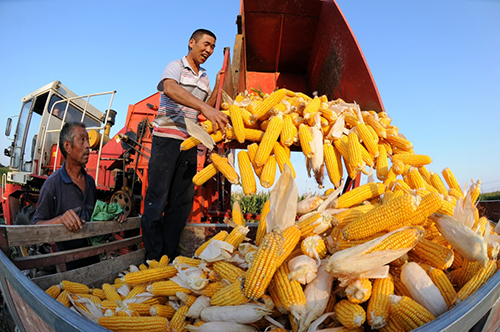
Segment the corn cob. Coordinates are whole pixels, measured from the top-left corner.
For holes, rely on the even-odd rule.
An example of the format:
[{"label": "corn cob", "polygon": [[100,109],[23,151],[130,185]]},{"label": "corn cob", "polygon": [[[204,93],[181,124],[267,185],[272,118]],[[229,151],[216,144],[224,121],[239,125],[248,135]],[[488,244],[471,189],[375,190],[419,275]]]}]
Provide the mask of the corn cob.
[{"label": "corn cob", "polygon": [[264,204],[263,208],[262,209],[259,224],[257,230],[257,232],[255,242],[256,245],[259,246],[263,238],[267,233],[266,220],[266,216],[269,212],[270,206],[270,202],[268,199]]},{"label": "corn cob", "polygon": [[61,290],[65,290],[70,293],[90,293],[90,288],[85,285],[80,283],[68,281],[69,280],[63,280],[59,285],[59,286]]},{"label": "corn cob", "polygon": [[154,282],[149,286],[147,287],[147,291],[151,293],[156,296],[171,296],[176,295],[177,292],[187,293],[187,294],[191,293],[191,290],[180,286],[178,284],[171,280],[166,280],[168,281],[160,281]]},{"label": "corn cob", "polygon": [[369,325],[374,329],[381,328],[387,324],[390,313],[390,295],[394,295],[394,285],[391,277],[387,278],[375,279],[373,283],[372,292],[371,296],[368,303],[367,310],[367,320]]},{"label": "corn cob", "polygon": [[217,174],[217,170],[214,164],[212,163],[211,163],[198,172],[196,174],[193,178],[193,182],[196,186],[200,186],[202,185],[211,178],[215,176]]},{"label": "corn cob", "polygon": [[250,229],[244,226],[238,225],[231,231],[224,241],[229,243],[232,244],[235,249],[243,242],[249,230]]},{"label": "corn cob", "polygon": [[401,323],[396,319],[394,315],[390,315],[386,325],[385,325],[378,330],[381,332],[400,332],[405,331],[405,329]]},{"label": "corn cob", "polygon": [[177,274],[177,270],[174,266],[170,265],[165,267],[151,268],[146,270],[133,272],[129,273],[124,276],[124,281],[128,284],[134,285],[139,284],[167,279],[171,278]]},{"label": "corn cob", "polygon": [[286,95],[286,93],[285,89],[279,89],[271,94],[270,96],[265,99],[258,105],[254,108],[253,113],[253,118],[256,120],[262,120],[266,118],[271,108],[280,103]]},{"label": "corn cob", "polygon": [[400,136],[389,136],[389,135],[384,139],[388,142],[393,146],[393,152],[395,148],[403,150],[400,152],[411,152],[413,148],[413,146],[411,142],[404,138]]},{"label": "corn cob", "polygon": [[404,327],[408,331],[419,327],[431,321],[436,318],[430,312],[421,305],[409,297],[403,296],[391,295],[391,315],[394,315],[395,317]]},{"label": "corn cob", "polygon": [[254,160],[255,166],[261,166],[265,164],[282,130],[283,126],[283,117],[278,115],[271,118],[268,127],[265,132],[263,138],[258,147]]},{"label": "corn cob", "polygon": [[285,149],[281,143],[277,142],[276,141],[273,148],[273,152],[275,157],[281,173],[283,173],[285,164],[289,166],[292,173],[292,176],[295,178],[296,175],[288,153],[287,153]]},{"label": "corn cob", "polygon": [[71,306],[69,298],[70,293],[68,291],[64,290],[57,296],[56,300],[64,305],[69,308]]},{"label": "corn cob", "polygon": [[361,151],[361,146],[359,142],[359,139],[357,135],[353,130],[347,135],[348,141],[348,157],[347,162],[349,165],[350,170],[351,168],[351,173],[349,173],[349,176],[354,179],[360,170],[361,171],[363,168],[363,161]]},{"label": "corn cob", "polygon": [[347,299],[352,303],[358,304],[366,302],[370,298],[372,291],[372,284],[370,280],[366,278],[357,278],[349,283],[346,288],[345,291]]},{"label": "corn cob", "polygon": [[381,183],[376,183],[370,182],[366,184],[355,188],[345,193],[338,198],[334,203],[334,208],[346,208],[354,206],[360,204],[366,200],[370,200],[379,196],[385,191],[385,186]]},{"label": "corn cob", "polygon": [[497,262],[493,260],[489,260],[486,266],[481,266],[480,268],[474,275],[457,293],[456,303],[459,303],[464,300],[483,285],[497,270]]},{"label": "corn cob", "polygon": [[437,193],[429,193],[423,197],[414,214],[404,221],[404,225],[420,225],[424,223],[430,215],[436,212],[441,208],[443,200],[441,195]]},{"label": "corn cob", "polygon": [[238,267],[230,263],[222,261],[218,261],[213,263],[213,269],[221,278],[226,279],[232,283],[234,283],[238,278],[243,276],[245,273],[245,271]]},{"label": "corn cob", "polygon": [[256,193],[256,183],[254,174],[250,160],[247,151],[242,150],[238,154],[238,162],[241,178],[241,182],[244,194],[247,195],[252,195]]},{"label": "corn cob", "polygon": [[134,315],[145,316],[150,316],[150,310],[151,306],[147,304],[140,303],[136,303],[130,302],[131,303],[127,303],[127,309],[132,310],[134,314]]},{"label": "corn cob", "polygon": [[453,261],[454,257],[453,250],[434,242],[425,239],[421,239],[419,243],[412,250],[411,254],[416,256],[435,268],[442,269],[446,269],[450,267]]},{"label": "corn cob", "polygon": [[449,168],[445,168],[442,172],[443,177],[448,185],[449,189],[453,188],[459,192],[460,192],[462,197],[463,197],[463,193],[461,188],[459,184],[451,170]]},{"label": "corn cob", "polygon": [[56,284],[48,288],[45,292],[52,297],[52,298],[57,299],[57,298],[61,292],[61,288],[60,286]]},{"label": "corn cob", "polygon": [[395,250],[405,248],[414,248],[422,239],[424,232],[422,228],[418,227],[410,227],[401,229],[388,236],[377,245],[365,253],[369,253],[386,250]]},{"label": "corn cob", "polygon": [[138,285],[139,286],[135,286],[125,297],[124,300],[126,300],[134,297],[139,294],[144,293],[146,292],[146,288],[142,286]]},{"label": "corn cob", "polygon": [[235,201],[233,204],[231,216],[232,218],[232,220],[236,225],[245,226],[245,219],[241,210],[241,209],[240,205],[238,201]]},{"label": "corn cob", "polygon": [[210,283],[203,289],[202,294],[206,296],[211,298],[212,297],[220,290],[225,287],[224,286],[221,281],[216,281],[218,282],[212,282]]},{"label": "corn cob", "polygon": [[244,124],[243,119],[240,108],[236,105],[234,105],[234,104],[230,106],[229,110],[231,121],[236,139],[239,143],[243,143],[245,141]]},{"label": "corn cob", "polygon": [[340,153],[337,151],[329,141],[325,141],[323,147],[325,164],[327,169],[328,176],[333,185],[337,188],[340,186],[340,182],[343,175],[343,171]]},{"label": "corn cob", "polygon": [[284,262],[290,255],[297,245],[301,237],[301,233],[300,229],[296,225],[292,225],[284,230],[281,235],[282,235],[282,247],[279,248],[278,253],[279,255],[277,261],[277,267],[281,266]]},{"label": "corn cob", "polygon": [[378,157],[379,153],[379,147],[376,140],[373,137],[371,133],[365,123],[360,121],[356,126],[356,131],[359,137],[360,137],[369,153],[374,157]]},{"label": "corn cob", "polygon": [[[332,225],[336,225],[342,228],[354,220],[358,219],[360,216],[374,208],[374,205],[370,204],[364,204],[346,210],[334,215],[333,214]],[[345,195],[344,193],[341,197]],[[346,194],[352,191],[347,192]],[[357,188],[353,189],[354,190]]]},{"label": "corn cob", "polygon": [[[180,151],[185,151],[195,147],[201,143],[202,142],[193,136],[191,136],[183,141],[180,146]],[[217,132],[213,133],[210,135],[214,141],[216,143],[221,142],[224,138],[224,134],[219,129]],[[228,134],[228,130],[226,128],[226,135]]]},{"label": "corn cob", "polygon": [[301,232],[301,239],[304,239],[309,236],[316,234],[320,234],[331,226],[331,222],[333,218],[332,216],[326,213],[320,212],[313,212],[302,219],[298,221],[297,225]]},{"label": "corn cob", "polygon": [[276,164],[277,164],[275,156],[271,155],[270,155],[267,160],[262,170],[262,172],[260,178],[260,184],[265,188],[269,188],[274,184],[276,173]]},{"label": "corn cob", "polygon": [[337,320],[345,327],[350,329],[354,329],[362,326],[366,319],[366,314],[364,310],[360,305],[352,303],[347,300],[342,300],[334,305],[334,311],[336,315]]},{"label": "corn cob", "polygon": [[327,249],[325,243],[321,237],[317,235],[312,235],[305,238],[301,243],[301,250],[303,254],[315,259],[323,259],[327,254]]},{"label": "corn cob", "polygon": [[178,309],[172,317],[170,321],[170,326],[171,330],[179,332],[181,331],[185,331],[184,327],[187,325],[186,317],[185,316],[189,309],[189,307],[185,305],[183,305]]},{"label": "corn cob", "polygon": [[227,158],[222,157],[215,153],[212,153],[210,156],[211,159],[218,171],[220,171],[226,178],[229,182],[235,185],[239,185],[239,177],[238,175],[232,166],[228,163]]},{"label": "corn cob", "polygon": [[276,232],[272,231],[266,235],[263,239],[256,256],[252,264],[248,270],[245,278],[243,290],[245,296],[250,299],[258,299],[263,295],[273,276],[277,268],[277,261],[280,251],[283,246],[282,236]]},{"label": "corn cob", "polygon": [[244,128],[245,138],[246,141],[257,142],[261,142],[264,136],[264,131],[257,129],[248,128]]},{"label": "corn cob", "polygon": [[373,115],[368,115],[365,117],[363,117],[365,122],[368,126],[372,127],[378,136],[382,138],[386,138],[387,137],[386,130]]},{"label": "corn cob", "polygon": [[159,262],[157,260],[153,259],[154,260],[148,260],[147,263],[150,269],[151,268],[155,268],[159,267]]},{"label": "corn cob", "polygon": [[451,196],[458,200],[459,198],[463,198],[464,197],[462,191],[454,188],[450,188],[448,191],[449,196]]},{"label": "corn cob", "polygon": [[426,165],[430,164],[432,160],[429,156],[425,155],[413,154],[397,154],[392,157],[393,163],[395,159],[396,160],[400,160],[405,164],[417,167]]},{"label": "corn cob", "polygon": [[104,316],[98,319],[98,324],[110,330],[117,332],[139,331],[143,331],[166,332],[170,331],[168,327],[168,320],[162,317],[156,316],[157,317],[127,316]]},{"label": "corn cob", "polygon": [[428,274],[432,281],[436,286],[439,290],[445,301],[449,309],[451,309],[457,295],[455,290],[451,282],[443,271],[443,270],[431,267],[428,272]]},{"label": "corn cob", "polygon": [[317,112],[318,112],[321,105],[321,100],[316,95],[306,106],[303,112],[303,116],[309,125],[310,126],[314,126],[315,122],[315,116]]},{"label": "corn cob", "polygon": [[384,145],[379,144],[378,147],[378,152],[379,152],[378,156],[376,160],[375,167],[377,177],[380,181],[384,181],[387,179],[388,171],[389,173],[388,162],[387,152]]},{"label": "corn cob", "polygon": [[310,131],[308,126],[304,124],[300,124],[299,127],[298,132],[300,144],[302,151],[307,158],[311,158],[313,156],[312,145],[312,135]]},{"label": "corn cob", "polygon": [[301,285],[298,281],[290,281],[288,277],[290,272],[288,264],[284,263],[279,267],[274,275],[273,280],[273,284],[279,298],[279,302],[284,306],[287,311],[291,311],[295,314],[295,310],[300,310],[304,308],[306,301],[305,295]]},{"label": "corn cob", "polygon": [[117,302],[117,301],[121,302],[122,299],[120,295],[119,295],[114,287],[107,283],[106,283],[102,285],[102,288],[106,297],[106,299],[112,302]]},{"label": "corn cob", "polygon": [[417,204],[415,201],[413,196],[409,194],[404,195],[393,199],[386,203],[376,207],[363,215],[358,219],[346,225],[343,230],[343,234],[346,239],[361,239],[381,231],[388,228],[392,225],[396,225],[403,222],[405,218],[416,210]]},{"label": "corn cob", "polygon": [[256,143],[254,143],[249,145],[248,144],[247,149],[248,155],[253,167],[255,174],[260,178],[261,173],[263,168],[263,164],[262,166],[257,166],[255,163],[255,156],[258,149],[258,144]]},{"label": "corn cob", "polygon": [[281,144],[285,146],[291,146],[296,138],[298,131],[294,124],[293,123],[292,118],[290,114],[285,114],[283,115],[284,125],[281,133],[280,140]]},{"label": "corn cob", "polygon": [[466,259],[463,259],[463,262],[461,267],[463,268],[460,277],[458,284],[461,289],[476,273],[480,270],[481,266],[478,262],[474,261],[470,261]]},{"label": "corn cob", "polygon": [[215,306],[221,306],[238,305],[248,303],[249,299],[243,295],[242,288],[242,283],[241,279],[237,279],[229,285],[221,289],[215,293],[211,299],[211,304]]},{"label": "corn cob", "polygon": [[224,230],[217,233],[208,240],[201,245],[195,252],[195,256],[198,257],[199,257],[201,253],[205,250],[209,243],[213,240],[219,240],[223,241],[227,236],[228,235],[227,231]]},{"label": "corn cob", "polygon": [[165,305],[158,304],[152,305],[149,309],[149,314],[152,316],[158,316],[170,319],[172,318],[176,311],[170,304],[166,303]]}]

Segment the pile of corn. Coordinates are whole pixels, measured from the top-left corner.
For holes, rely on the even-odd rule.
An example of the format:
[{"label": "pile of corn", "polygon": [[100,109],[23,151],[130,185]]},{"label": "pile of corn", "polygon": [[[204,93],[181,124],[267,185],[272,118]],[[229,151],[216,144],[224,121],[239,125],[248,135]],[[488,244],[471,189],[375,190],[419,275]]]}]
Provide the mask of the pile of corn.
[{"label": "pile of corn", "polygon": [[[399,134],[385,113],[360,112],[357,106],[340,100],[328,102],[324,97],[311,97],[281,89],[261,101],[257,95],[239,96],[229,108],[232,124],[224,136],[219,130],[211,135],[216,140],[256,141],[237,155],[241,178],[225,157],[212,154],[211,163],[192,180],[199,185],[220,171],[231,182],[241,184],[246,195],[255,192],[255,173],[264,187],[273,185],[277,163],[282,174],[273,191],[278,190],[277,198],[292,194],[294,172],[289,157],[289,146],[299,144],[317,180],[321,185],[323,164],[335,189],[328,189],[323,195],[309,198],[298,203],[293,198],[288,201],[283,211],[292,209],[292,225],[271,219],[273,209],[284,208],[271,199],[264,206],[255,239],[247,238],[248,229],[237,203],[233,208],[231,232],[221,231],[197,249],[194,257],[178,257],[171,263],[167,257],[129,270],[113,284],[105,284],[96,289],[66,281],[47,290],[57,300],[112,331],[322,331],[363,331],[366,326],[383,331],[410,331],[429,322],[466,299],[498,270],[497,257],[500,246],[500,238],[487,218],[480,216],[475,206],[480,190],[480,180],[463,190],[448,167],[440,175],[425,168],[431,161],[429,157],[415,154],[411,143]],[[339,196],[343,175],[342,159],[349,177],[355,178],[360,171],[368,174],[368,182]],[[193,138],[182,143],[185,150],[199,143]],[[379,181],[371,179],[373,168]],[[210,122],[204,124],[210,133]]]}]

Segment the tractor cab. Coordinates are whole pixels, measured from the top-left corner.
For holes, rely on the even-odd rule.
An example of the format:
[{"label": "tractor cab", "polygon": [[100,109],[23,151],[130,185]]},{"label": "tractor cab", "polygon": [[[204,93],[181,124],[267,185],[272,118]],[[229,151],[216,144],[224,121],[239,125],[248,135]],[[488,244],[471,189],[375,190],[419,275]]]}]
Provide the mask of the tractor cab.
[{"label": "tractor cab", "polygon": [[12,144],[4,150],[4,154],[10,158],[9,171],[6,180],[24,185],[35,178],[40,177],[46,177],[62,165],[63,158],[58,148],[59,133],[64,123],[72,121],[81,121],[86,125],[88,130],[95,128],[100,128],[106,114],[89,104],[88,100],[78,96],[57,80],[40,88],[21,99],[22,107],[19,115],[7,119],[6,136],[11,136],[13,118],[17,118],[17,124],[13,133]]}]

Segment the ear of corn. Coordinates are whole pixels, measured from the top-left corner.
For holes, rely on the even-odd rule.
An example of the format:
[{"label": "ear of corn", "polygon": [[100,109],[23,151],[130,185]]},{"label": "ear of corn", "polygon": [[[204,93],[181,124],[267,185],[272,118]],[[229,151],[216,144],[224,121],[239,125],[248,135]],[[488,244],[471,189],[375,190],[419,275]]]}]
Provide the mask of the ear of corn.
[{"label": "ear of corn", "polygon": [[149,286],[147,288],[148,292],[149,292],[156,296],[172,296],[176,295],[177,292],[187,293],[187,294],[191,293],[191,290],[180,286],[178,284],[171,280],[168,280],[164,281],[160,281],[154,282]]},{"label": "ear of corn", "polygon": [[300,123],[298,132],[300,144],[302,149],[302,151],[307,158],[311,158],[313,154],[312,147],[312,135],[309,129],[309,128],[310,127],[305,124],[301,124]]},{"label": "ear of corn", "polygon": [[442,269],[446,269],[450,267],[453,261],[454,257],[453,250],[434,242],[425,239],[421,239],[419,243],[412,250],[411,254],[416,256],[435,268]]},{"label": "ear of corn", "polygon": [[261,166],[265,164],[282,130],[284,125],[282,116],[275,116],[270,119],[269,124],[264,134],[264,136],[258,147],[255,157],[254,161],[256,166]]},{"label": "ear of corn", "polygon": [[50,295],[52,298],[57,299],[57,298],[61,292],[61,287],[57,284],[50,287],[46,290],[46,293]]},{"label": "ear of corn", "polygon": [[277,267],[281,266],[290,255],[297,245],[301,237],[301,233],[300,229],[296,225],[292,225],[284,230],[281,235],[282,237],[282,245],[278,251],[279,255],[277,261]]},{"label": "ear of corn", "polygon": [[432,266],[429,270],[428,275],[439,290],[441,294],[445,300],[447,305],[450,310],[457,295],[455,290],[451,282],[446,275],[441,269],[437,268],[432,268]]},{"label": "ear of corn", "polygon": [[346,225],[343,230],[343,234],[346,239],[360,239],[376,233],[388,228],[392,225],[396,225],[403,222],[405,218],[416,210],[417,204],[414,200],[413,196],[409,194],[404,195],[396,198],[369,211],[356,220]]},{"label": "ear of corn", "polygon": [[366,319],[366,314],[364,310],[360,305],[352,303],[347,300],[342,300],[334,305],[334,311],[336,315],[337,320],[345,327],[349,329],[354,329],[362,326]]},{"label": "ear of corn", "polygon": [[246,297],[250,299],[258,299],[263,295],[273,276],[277,268],[277,261],[280,251],[283,247],[283,243],[281,235],[274,231],[272,231],[266,235],[263,239],[256,256],[252,264],[248,270],[245,278],[243,290]]},{"label": "ear of corn", "polygon": [[298,319],[304,314],[306,299],[304,292],[301,285],[298,281],[290,281],[288,277],[290,271],[287,263],[280,265],[273,277],[273,286],[276,290],[279,298],[279,302],[283,305],[286,310],[289,311]]},{"label": "ear of corn", "polygon": [[386,325],[388,321],[390,314],[391,305],[390,304],[390,295],[394,295],[394,286],[393,281],[389,278],[374,279],[372,290],[372,293],[368,303],[367,312],[367,319],[368,323],[373,329],[377,329],[382,327]]},{"label": "ear of corn", "polygon": [[205,167],[200,171],[193,177],[193,182],[196,186],[200,186],[202,185],[211,178],[215,176],[217,174],[217,170],[214,164],[211,163]]},{"label": "ear of corn", "polygon": [[384,181],[387,179],[388,171],[389,173],[388,160],[387,153],[386,149],[384,145],[379,144],[378,146],[378,150],[379,154],[376,160],[375,167],[377,177],[380,181]]},{"label": "ear of corn", "polygon": [[385,190],[385,186],[381,183],[375,183],[371,182],[364,185],[355,188],[345,193],[338,198],[334,203],[334,208],[346,208],[354,206],[360,204],[366,200],[369,200],[378,197],[383,194]]},{"label": "ear of corn", "polygon": [[391,295],[391,315],[394,315],[397,320],[402,324],[405,329],[409,331],[417,328],[429,322],[436,318],[430,312],[421,305],[409,297],[403,296]]},{"label": "ear of corn", "polygon": [[124,281],[128,284],[134,285],[149,282],[157,281],[170,278],[176,275],[178,270],[173,266],[164,266],[166,267],[151,268],[146,270],[134,272],[129,273],[124,276]]},{"label": "ear of corn", "polygon": [[268,98],[264,99],[258,106],[254,108],[253,113],[253,118],[256,120],[262,120],[266,118],[269,114],[268,112],[276,105],[281,102],[286,95],[286,93],[285,89],[279,89],[271,94]]},{"label": "ear of corn", "polygon": [[357,304],[363,303],[367,301],[370,297],[372,292],[372,285],[371,281],[367,278],[357,278],[348,284],[345,290],[347,299],[351,302]]},{"label": "ear of corn", "polygon": [[219,232],[205,242],[199,247],[197,249],[195,252],[195,256],[197,257],[205,250],[209,243],[213,240],[219,240],[223,241],[227,236],[228,235],[227,231],[224,230]]},{"label": "ear of corn", "polygon": [[233,204],[231,216],[232,216],[232,221],[237,225],[241,226],[245,226],[245,221],[240,205],[238,201],[235,201]]},{"label": "ear of corn", "polygon": [[249,230],[250,229],[246,227],[241,225],[238,225],[231,231],[224,241],[230,243],[236,249],[244,240]]},{"label": "ear of corn", "polygon": [[[370,210],[374,208],[374,205],[370,204],[364,204],[346,210],[334,215],[333,214],[332,225],[336,225],[342,228],[351,222],[357,219],[365,213]],[[351,189],[348,193],[352,191]],[[353,189],[354,190],[357,188]]]},{"label": "ear of corn", "polygon": [[293,143],[298,133],[297,127],[293,124],[292,118],[290,114],[285,114],[284,116],[283,114],[283,119],[284,123],[280,138],[280,141],[282,145],[287,146],[291,146]]},{"label": "ear of corn", "polygon": [[225,176],[227,180],[233,184],[238,185],[239,183],[239,177],[238,175],[232,166],[228,163],[227,158],[222,157],[215,153],[212,153],[210,156],[211,159],[218,171],[219,171]]},{"label": "ear of corn", "polygon": [[445,168],[442,172],[443,177],[448,185],[449,189],[453,188],[462,194],[461,196],[463,197],[463,193],[461,188],[453,173],[450,168]]},{"label": "ear of corn", "polygon": [[405,225],[416,225],[423,224],[427,219],[431,215],[440,209],[442,205],[443,199],[441,195],[437,193],[429,193],[423,197],[414,214],[412,215],[406,220],[404,222]]},{"label": "ear of corn", "polygon": [[166,318],[157,316],[155,317],[131,316],[112,316],[110,317],[104,316],[98,319],[98,324],[110,330],[118,332],[133,331],[140,331],[169,332],[168,324],[168,320]]},{"label": "ear of corn", "polygon": [[237,279],[233,281],[229,286],[224,287],[214,294],[214,295],[211,299],[211,304],[215,306],[221,306],[238,305],[247,303],[250,301],[247,297],[243,295],[242,288],[242,283],[241,279]]},{"label": "ear of corn", "polygon": [[489,260],[486,266],[481,266],[480,268],[468,282],[458,291],[457,296],[456,302],[459,303],[464,300],[483,285],[497,270],[497,262],[493,260]]},{"label": "ear of corn", "polygon": [[229,110],[231,121],[236,139],[239,143],[243,143],[245,140],[244,126],[243,119],[240,108],[234,104],[230,106]]},{"label": "ear of corn", "polygon": [[262,209],[258,227],[257,230],[255,242],[256,245],[259,246],[263,238],[267,233],[266,216],[269,212],[270,208],[270,203],[269,198],[264,204],[263,208]]},{"label": "ear of corn", "polygon": [[430,164],[432,160],[429,156],[425,155],[415,154],[398,154],[393,156],[393,161],[398,160],[402,161],[405,164],[417,167],[426,165]]},{"label": "ear of corn", "polygon": [[61,290],[65,290],[70,293],[90,293],[90,291],[89,287],[83,284],[66,280],[63,280],[59,285]]},{"label": "ear of corn", "polygon": [[349,164],[349,168],[351,169],[351,173],[349,173],[349,176],[354,179],[359,172],[363,169],[363,162],[361,150],[361,146],[359,142],[359,139],[357,135],[353,130],[347,135],[348,141],[348,157],[347,161]]},{"label": "ear of corn", "polygon": [[292,164],[289,156],[285,149],[281,143],[277,142],[274,144],[273,151],[275,157],[281,173],[283,173],[285,164],[289,166],[292,173],[292,175],[295,179],[296,174]]},{"label": "ear of corn", "polygon": [[214,270],[221,278],[226,279],[232,283],[233,283],[239,278],[243,276],[245,272],[240,268],[230,263],[222,261],[216,261],[218,262],[214,262],[213,267]]},{"label": "ear of corn", "polygon": [[102,288],[106,297],[106,299],[112,302],[121,302],[122,298],[121,297],[117,292],[116,289],[109,284],[106,283],[102,285]]},{"label": "ear of corn", "polygon": [[274,184],[276,173],[276,166],[277,164],[276,159],[274,155],[270,155],[267,160],[263,167],[262,172],[260,176],[260,182],[263,188],[269,188]]}]

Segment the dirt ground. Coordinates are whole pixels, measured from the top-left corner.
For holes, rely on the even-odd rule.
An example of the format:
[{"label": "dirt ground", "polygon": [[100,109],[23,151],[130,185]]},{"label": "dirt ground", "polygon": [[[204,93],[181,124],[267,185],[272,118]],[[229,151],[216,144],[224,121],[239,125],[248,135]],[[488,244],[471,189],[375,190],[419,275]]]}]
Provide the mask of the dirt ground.
[{"label": "dirt ground", "polygon": [[478,207],[480,216],[485,216],[490,220],[496,223],[500,220],[500,200],[497,200],[493,201],[482,201],[478,203]]}]

